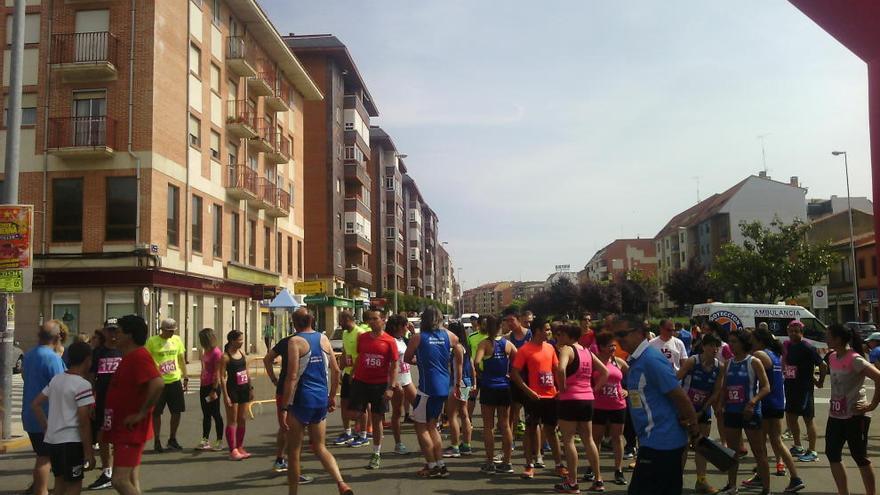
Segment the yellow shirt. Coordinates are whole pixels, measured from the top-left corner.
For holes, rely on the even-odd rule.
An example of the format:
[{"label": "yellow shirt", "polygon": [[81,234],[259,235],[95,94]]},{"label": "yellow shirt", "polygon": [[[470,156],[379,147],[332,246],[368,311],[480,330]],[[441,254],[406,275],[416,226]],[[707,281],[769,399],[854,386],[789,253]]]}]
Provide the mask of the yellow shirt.
[{"label": "yellow shirt", "polygon": [[155,362],[165,384],[168,384],[180,381],[182,374],[182,370],[178,367],[179,357],[185,354],[185,347],[179,336],[174,335],[167,339],[162,338],[159,334],[148,338],[145,346]]}]

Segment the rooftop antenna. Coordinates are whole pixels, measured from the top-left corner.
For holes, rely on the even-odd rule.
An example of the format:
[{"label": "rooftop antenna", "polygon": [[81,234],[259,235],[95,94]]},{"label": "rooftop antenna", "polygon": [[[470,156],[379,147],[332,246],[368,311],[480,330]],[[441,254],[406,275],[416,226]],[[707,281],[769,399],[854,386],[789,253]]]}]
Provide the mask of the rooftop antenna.
[{"label": "rooftop antenna", "polygon": [[765,143],[765,138],[769,134],[761,134],[756,137],[761,141],[762,161],[764,174],[767,175],[768,171],[766,160]]},{"label": "rooftop antenna", "polygon": [[700,198],[700,177],[698,176],[693,176],[692,178],[696,183],[697,203],[700,203],[701,199]]}]

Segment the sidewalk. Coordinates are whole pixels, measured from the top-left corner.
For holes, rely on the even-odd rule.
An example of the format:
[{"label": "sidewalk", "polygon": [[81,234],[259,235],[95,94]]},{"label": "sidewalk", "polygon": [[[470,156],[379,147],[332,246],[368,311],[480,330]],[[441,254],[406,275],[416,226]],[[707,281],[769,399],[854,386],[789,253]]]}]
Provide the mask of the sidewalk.
[{"label": "sidewalk", "polygon": [[11,438],[8,440],[0,440],[0,454],[23,449],[29,447],[30,443],[28,438],[23,429],[21,418],[21,414],[23,390],[23,381],[20,374],[14,374],[12,380],[12,408],[13,414],[11,420]]}]

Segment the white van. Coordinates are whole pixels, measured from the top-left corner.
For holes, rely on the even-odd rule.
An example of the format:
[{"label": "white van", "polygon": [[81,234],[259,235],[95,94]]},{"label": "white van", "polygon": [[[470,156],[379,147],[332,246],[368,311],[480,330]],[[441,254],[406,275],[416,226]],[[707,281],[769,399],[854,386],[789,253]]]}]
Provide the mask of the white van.
[{"label": "white van", "polygon": [[460,316],[460,321],[466,330],[469,331],[472,329],[471,318],[479,318],[479,313],[465,313]]},{"label": "white van", "polygon": [[783,341],[788,340],[786,328],[791,320],[800,320],[804,325],[804,337],[818,349],[827,349],[826,338],[826,325],[808,310],[801,306],[713,302],[715,303],[698,304],[693,307],[692,315],[701,325],[708,321],[716,321],[728,332],[735,329],[750,328],[755,328],[761,323],[766,323],[773,334]]}]

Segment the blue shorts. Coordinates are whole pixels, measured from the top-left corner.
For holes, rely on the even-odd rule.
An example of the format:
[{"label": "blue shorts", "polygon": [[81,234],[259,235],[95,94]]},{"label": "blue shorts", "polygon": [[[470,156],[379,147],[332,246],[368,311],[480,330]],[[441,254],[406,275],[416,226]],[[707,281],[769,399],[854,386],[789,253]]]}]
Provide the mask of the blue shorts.
[{"label": "blue shorts", "polygon": [[430,396],[418,390],[417,395],[412,404],[413,409],[412,416],[413,420],[418,423],[427,423],[439,419],[444,406],[447,401],[447,396]]},{"label": "blue shorts", "polygon": [[298,406],[296,404],[289,406],[288,410],[299,422],[306,426],[319,423],[327,418],[327,407],[316,407],[318,408]]}]

